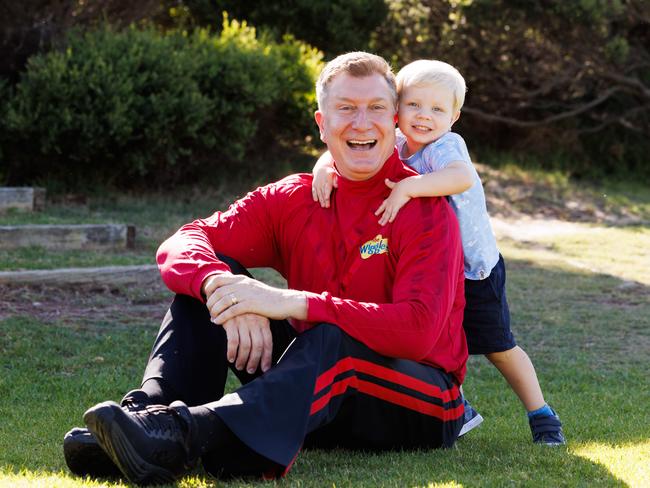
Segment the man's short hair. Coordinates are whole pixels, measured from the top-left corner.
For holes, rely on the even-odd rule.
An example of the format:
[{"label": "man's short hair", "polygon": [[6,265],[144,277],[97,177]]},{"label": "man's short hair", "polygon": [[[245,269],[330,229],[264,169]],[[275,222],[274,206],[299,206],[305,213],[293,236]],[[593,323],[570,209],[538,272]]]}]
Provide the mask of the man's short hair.
[{"label": "man's short hair", "polygon": [[397,92],[400,95],[405,87],[414,86],[419,87],[429,85],[441,84],[452,90],[454,97],[454,111],[460,110],[464,103],[465,98],[466,86],[465,80],[458,70],[450,64],[436,60],[417,60],[403,67],[396,76]]},{"label": "man's short hair", "polygon": [[395,76],[390,65],[382,57],[366,52],[351,52],[339,56],[328,62],[321,72],[316,84],[316,91],[319,110],[323,110],[326,100],[328,87],[332,80],[338,75],[342,73],[346,73],[353,77],[361,78],[377,74],[381,75],[386,81],[391,92],[391,96],[395,106],[397,105],[397,92]]}]

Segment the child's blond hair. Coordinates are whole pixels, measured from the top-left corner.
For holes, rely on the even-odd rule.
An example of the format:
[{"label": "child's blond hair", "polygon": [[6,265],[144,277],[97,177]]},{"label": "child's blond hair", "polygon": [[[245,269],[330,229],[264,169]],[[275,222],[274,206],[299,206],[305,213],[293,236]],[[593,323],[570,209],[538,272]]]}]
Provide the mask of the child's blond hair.
[{"label": "child's blond hair", "polygon": [[453,107],[455,111],[459,111],[464,103],[466,88],[465,80],[458,70],[448,63],[436,60],[418,60],[404,66],[398,73],[396,77],[397,91],[399,96],[405,87],[414,86],[418,87],[431,84],[441,84],[451,90],[454,96]]}]

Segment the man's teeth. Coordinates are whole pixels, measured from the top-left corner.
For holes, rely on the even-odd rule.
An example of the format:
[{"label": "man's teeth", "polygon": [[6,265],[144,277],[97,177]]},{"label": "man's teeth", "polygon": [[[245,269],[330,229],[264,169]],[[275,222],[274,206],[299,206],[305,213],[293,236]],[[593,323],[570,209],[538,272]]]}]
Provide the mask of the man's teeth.
[{"label": "man's teeth", "polygon": [[377,142],[374,139],[372,140],[368,140],[364,141],[360,140],[349,140],[348,143],[354,145],[371,145]]}]

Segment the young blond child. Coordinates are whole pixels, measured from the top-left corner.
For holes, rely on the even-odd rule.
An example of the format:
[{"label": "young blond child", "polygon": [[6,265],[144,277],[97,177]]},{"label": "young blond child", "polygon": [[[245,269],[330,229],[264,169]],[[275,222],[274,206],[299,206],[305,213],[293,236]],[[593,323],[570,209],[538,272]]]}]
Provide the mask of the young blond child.
[{"label": "young blond child", "polygon": [[[399,99],[397,145],[400,159],[420,174],[397,182],[385,181],[392,190],[390,195],[376,211],[381,226],[394,221],[400,208],[412,198],[421,197],[447,196],[458,218],[462,238],[464,255],[466,307],[463,326],[465,330],[470,354],[483,354],[499,370],[526,408],[534,442],[549,445],[559,445],[565,442],[559,417],[545,401],[532,363],[525,351],[516,344],[510,328],[510,317],[505,288],[506,273],[504,261],[498,250],[487,211],[483,187],[462,137],[450,131],[452,126],[458,119],[464,100],[466,88],[462,75],[448,63],[432,60],[419,60],[405,66],[396,76]],[[336,173],[331,157],[327,152],[319,160],[314,169],[313,187],[315,199],[328,208],[330,192],[337,186]],[[483,418],[466,403],[465,425],[460,435],[479,425]]]}]

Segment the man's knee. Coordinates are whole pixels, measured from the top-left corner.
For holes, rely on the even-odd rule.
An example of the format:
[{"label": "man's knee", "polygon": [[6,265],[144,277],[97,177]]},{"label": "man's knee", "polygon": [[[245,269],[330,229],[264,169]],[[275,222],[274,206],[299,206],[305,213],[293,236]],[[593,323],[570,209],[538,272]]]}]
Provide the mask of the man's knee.
[{"label": "man's knee", "polygon": [[182,310],[186,312],[196,313],[200,313],[207,312],[207,309],[202,301],[188,295],[178,294],[175,296],[170,308],[173,314],[174,309],[181,311]]},{"label": "man's knee", "polygon": [[177,294],[174,299],[166,316],[161,327],[161,331],[172,331],[175,335],[195,341],[205,341],[203,340],[222,342],[225,338],[225,331],[220,327],[215,327],[211,320],[209,312],[207,308],[203,302],[193,297],[186,295]]},{"label": "man's knee", "polygon": [[229,266],[233,274],[240,274],[252,277],[248,270],[240,263],[234,259],[228,256],[217,253],[217,258]]}]

